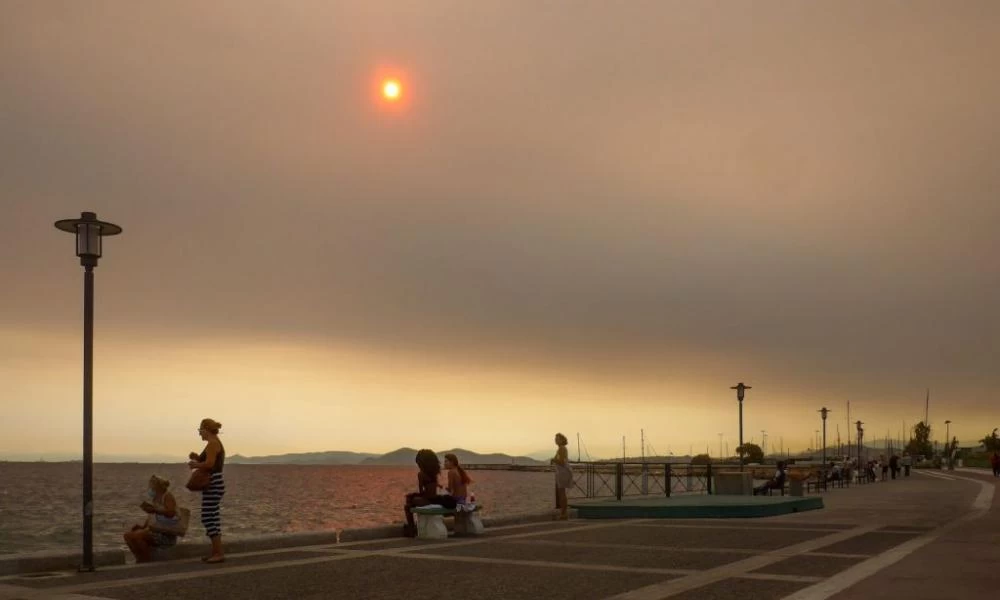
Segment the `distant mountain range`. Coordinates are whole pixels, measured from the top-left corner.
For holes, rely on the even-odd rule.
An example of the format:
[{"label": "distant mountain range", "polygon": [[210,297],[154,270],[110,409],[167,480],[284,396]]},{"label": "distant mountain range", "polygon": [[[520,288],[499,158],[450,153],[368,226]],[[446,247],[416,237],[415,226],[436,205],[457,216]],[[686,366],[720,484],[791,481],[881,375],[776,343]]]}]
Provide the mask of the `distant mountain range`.
[{"label": "distant mountain range", "polygon": [[[413,465],[417,449],[402,448],[385,454],[345,451],[332,451],[282,454],[278,455],[248,456],[234,454],[227,457],[227,464],[276,464],[371,465]],[[548,464],[548,453],[539,453],[537,457],[544,457],[543,462],[529,456],[513,456],[502,453],[482,454],[458,448],[437,453],[442,461],[445,453],[454,453],[463,464],[508,464],[527,465]],[[94,459],[95,463],[120,463],[179,464],[186,462],[187,456],[151,454],[139,455],[111,454],[95,454]],[[80,453],[68,453],[12,454],[0,454],[0,462],[81,462]]]},{"label": "distant mountain range", "polygon": [[[417,449],[404,447],[385,454],[379,454],[338,451],[333,451],[245,457],[238,454],[226,458],[228,463],[243,464],[325,464],[348,465],[413,465]],[[462,464],[503,464],[536,465],[548,463],[525,456],[513,456],[501,453],[482,454],[459,448],[437,452],[442,461],[444,454],[453,453]]]},{"label": "distant mountain range", "polygon": [[248,464],[322,464],[345,465],[360,464],[367,459],[379,456],[378,454],[343,451],[327,451],[323,452],[296,453],[276,455],[254,456],[247,457],[237,454],[227,457],[227,463]]}]

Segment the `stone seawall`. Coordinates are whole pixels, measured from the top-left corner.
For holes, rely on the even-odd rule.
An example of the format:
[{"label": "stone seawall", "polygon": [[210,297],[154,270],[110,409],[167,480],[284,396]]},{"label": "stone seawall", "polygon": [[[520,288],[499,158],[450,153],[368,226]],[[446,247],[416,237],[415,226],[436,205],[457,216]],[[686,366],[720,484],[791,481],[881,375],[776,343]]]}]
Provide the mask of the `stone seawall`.
[{"label": "stone seawall", "polygon": [[[295,548],[401,537],[402,531],[401,524],[363,528],[346,529],[339,531],[323,531],[277,534],[242,537],[224,541],[227,554],[234,554]],[[33,553],[0,555],[0,576],[18,575],[58,571],[76,570],[82,561],[80,552],[47,551]],[[173,560],[198,557],[207,553],[208,543],[201,534],[200,528],[192,526],[189,534],[182,542],[159,555],[157,560]],[[554,518],[551,511],[482,518],[486,528],[546,521]],[[97,568],[124,565],[131,560],[130,553],[126,548],[94,548],[94,562]]]}]

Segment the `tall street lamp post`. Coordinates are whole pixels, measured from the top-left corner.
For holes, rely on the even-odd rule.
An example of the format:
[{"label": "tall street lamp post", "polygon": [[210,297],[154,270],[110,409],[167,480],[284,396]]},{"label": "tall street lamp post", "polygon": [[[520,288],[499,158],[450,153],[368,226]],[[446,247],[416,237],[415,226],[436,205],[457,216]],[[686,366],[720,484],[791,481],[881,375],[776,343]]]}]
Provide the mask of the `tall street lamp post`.
[{"label": "tall street lamp post", "polygon": [[122,228],[112,223],[100,221],[94,212],[82,212],[80,219],[65,219],[56,222],[54,227],[76,235],[76,254],[85,270],[84,277],[84,341],[83,364],[83,500],[82,505],[83,531],[81,571],[93,571],[93,444],[93,400],[92,396],[93,370],[94,270],[102,253],[102,237],[121,234]]},{"label": "tall street lamp post", "polygon": [[950,430],[950,420],[945,420],[946,428],[946,448],[948,448],[948,469],[953,471],[954,467],[953,460],[952,458],[954,454],[954,448],[951,441]]},{"label": "tall street lamp post", "polygon": [[864,431],[862,427],[863,423],[859,419],[856,423],[857,433],[857,441],[858,445],[857,454],[859,477],[862,472],[866,472],[865,468],[863,465],[862,455],[863,445],[863,435]]},{"label": "tall street lamp post", "polygon": [[745,390],[751,389],[751,386],[746,386],[742,381],[735,386],[730,387],[737,391],[737,396],[739,407],[739,445],[740,471],[742,472],[744,468],[743,454],[745,449],[743,445],[743,402],[745,394]]},{"label": "tall street lamp post", "polygon": [[824,406],[818,411],[821,414],[823,431],[823,449],[822,453],[823,461],[824,487],[825,490],[827,474],[826,471],[827,467],[826,446],[826,424],[828,413],[832,411]]}]

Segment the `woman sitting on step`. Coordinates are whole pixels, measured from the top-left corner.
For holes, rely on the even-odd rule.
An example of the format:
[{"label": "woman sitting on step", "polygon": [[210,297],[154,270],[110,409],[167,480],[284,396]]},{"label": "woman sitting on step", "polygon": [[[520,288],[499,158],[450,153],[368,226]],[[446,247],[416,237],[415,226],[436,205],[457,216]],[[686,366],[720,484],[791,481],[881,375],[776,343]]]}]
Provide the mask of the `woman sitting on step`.
[{"label": "woman sitting on step", "polygon": [[136,525],[128,532],[124,533],[124,540],[135,557],[137,563],[149,562],[152,558],[153,549],[175,546],[178,536],[168,531],[176,528],[179,524],[176,499],[168,491],[170,482],[155,475],[149,479],[148,500],[144,501],[140,506],[148,515],[146,522],[142,525]]}]

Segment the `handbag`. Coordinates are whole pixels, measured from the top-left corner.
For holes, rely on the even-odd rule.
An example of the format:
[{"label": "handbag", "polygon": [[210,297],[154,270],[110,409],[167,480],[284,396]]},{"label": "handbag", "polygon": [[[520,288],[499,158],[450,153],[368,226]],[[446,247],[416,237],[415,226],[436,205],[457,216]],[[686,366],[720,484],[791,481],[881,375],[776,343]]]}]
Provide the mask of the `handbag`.
[{"label": "handbag", "polygon": [[193,469],[186,485],[187,489],[191,491],[202,491],[208,488],[211,478],[211,471],[207,469]]},{"label": "handbag", "polygon": [[186,508],[177,507],[176,511],[177,517],[177,523],[172,525],[166,525],[156,522],[155,515],[151,515],[147,521],[147,527],[152,531],[180,537],[184,537],[188,529],[190,521],[190,510]]}]

